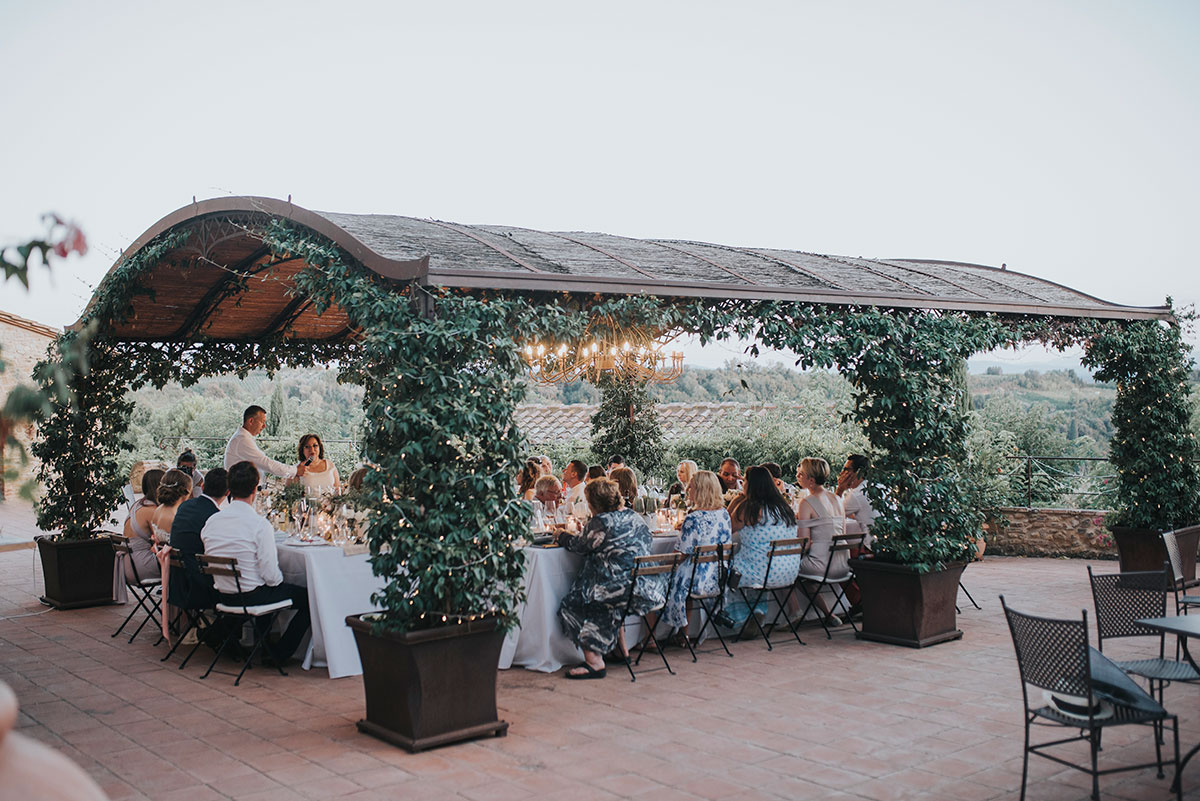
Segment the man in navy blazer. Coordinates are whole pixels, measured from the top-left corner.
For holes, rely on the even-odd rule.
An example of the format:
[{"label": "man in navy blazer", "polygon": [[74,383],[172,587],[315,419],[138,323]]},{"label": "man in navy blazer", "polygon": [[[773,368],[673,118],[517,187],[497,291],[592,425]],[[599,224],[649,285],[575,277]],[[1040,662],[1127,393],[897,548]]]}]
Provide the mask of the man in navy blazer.
[{"label": "man in navy blazer", "polygon": [[201,609],[210,608],[218,601],[211,577],[200,574],[195,558],[195,554],[205,552],[201,532],[208,519],[217,513],[226,500],[228,492],[227,472],[221,467],[205,473],[204,491],[201,496],[183,502],[177,510],[171,530],[170,545],[179,551],[185,566],[183,570],[172,568],[169,585],[169,604],[188,609]]}]

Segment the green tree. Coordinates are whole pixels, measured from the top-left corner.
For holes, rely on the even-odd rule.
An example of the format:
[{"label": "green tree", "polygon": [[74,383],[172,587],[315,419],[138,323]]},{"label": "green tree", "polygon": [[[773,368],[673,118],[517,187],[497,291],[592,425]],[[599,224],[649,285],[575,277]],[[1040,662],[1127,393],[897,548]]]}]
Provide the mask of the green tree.
[{"label": "green tree", "polygon": [[267,417],[266,432],[269,436],[277,436],[287,424],[286,398],[283,391],[282,381],[277,380],[273,382],[274,386]]},{"label": "green tree", "polygon": [[635,381],[624,376],[611,376],[607,374],[598,381],[602,394],[599,410],[591,417],[594,450],[606,457],[613,454],[621,454],[628,464],[646,474],[657,473],[663,463],[664,455],[662,426],[655,407],[646,388],[646,383]]}]

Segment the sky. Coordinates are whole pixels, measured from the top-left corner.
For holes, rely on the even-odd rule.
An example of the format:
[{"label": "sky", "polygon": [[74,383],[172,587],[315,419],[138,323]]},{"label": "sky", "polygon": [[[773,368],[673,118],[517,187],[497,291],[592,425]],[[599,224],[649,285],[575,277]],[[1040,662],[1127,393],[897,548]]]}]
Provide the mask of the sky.
[{"label": "sky", "polygon": [[[397,214],[453,221],[691,240],[852,256],[937,259],[1001,265],[1129,306],[1200,302],[1197,238],[1200,234],[1200,2],[1079,0],[783,2],[398,2],[77,2],[0,0],[0,98],[7,122],[0,129],[0,244],[38,236],[41,214],[52,211],[81,223],[92,251],[34,275],[29,293],[11,281],[0,285],[0,309],[58,327],[73,322],[120,251],[158,220],[195,198],[266,194],[322,211]],[[692,364],[719,364],[741,350],[730,345],[688,354]],[[1036,363],[1037,353],[998,358]]]}]

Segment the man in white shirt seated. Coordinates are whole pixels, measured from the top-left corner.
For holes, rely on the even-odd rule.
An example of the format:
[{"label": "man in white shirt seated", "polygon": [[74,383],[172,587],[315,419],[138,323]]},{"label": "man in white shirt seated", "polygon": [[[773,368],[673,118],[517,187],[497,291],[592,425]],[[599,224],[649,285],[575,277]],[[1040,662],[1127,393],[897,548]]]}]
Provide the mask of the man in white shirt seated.
[{"label": "man in white shirt seated", "polygon": [[259,406],[253,405],[244,410],[243,423],[232,436],[228,442],[224,457],[224,468],[229,471],[234,464],[243,461],[249,461],[262,473],[269,473],[287,478],[304,476],[305,470],[304,465],[289,465],[272,460],[260,449],[255,439],[266,427],[266,410]]},{"label": "man in white shirt seated", "polygon": [[865,478],[870,466],[868,457],[853,453],[848,458],[838,478],[836,493],[841,497],[846,518],[856,521],[864,533],[864,547],[869,548],[871,543],[870,530],[876,515],[867,496]]},{"label": "man in white shirt seated", "polygon": [[563,484],[567,493],[567,502],[573,507],[578,503],[584,500],[584,492],[588,468],[586,464],[580,460],[576,459],[569,462],[563,471]]},{"label": "man in white shirt seated", "polygon": [[[269,604],[289,598],[296,613],[276,646],[270,648],[272,659],[281,666],[293,655],[309,629],[310,621],[307,588],[285,583],[279,567],[273,527],[254,510],[254,502],[260,477],[258,469],[249,461],[240,461],[228,470],[229,502],[204,524],[201,534],[206,555],[235,558],[241,575],[240,586],[247,605]],[[221,602],[232,605],[239,604],[238,585],[232,577],[218,576],[213,580]]]},{"label": "man in white shirt seated", "polygon": [[[861,552],[869,550],[873,541],[870,533],[870,529],[876,516],[867,496],[865,479],[870,467],[869,459],[865,455],[851,454],[839,474],[835,493],[841,497],[846,519],[856,522],[864,536],[861,549],[852,549],[851,556],[858,556]],[[861,595],[856,579],[846,584],[845,593],[850,606],[848,612],[849,618],[857,618],[861,616]]]}]

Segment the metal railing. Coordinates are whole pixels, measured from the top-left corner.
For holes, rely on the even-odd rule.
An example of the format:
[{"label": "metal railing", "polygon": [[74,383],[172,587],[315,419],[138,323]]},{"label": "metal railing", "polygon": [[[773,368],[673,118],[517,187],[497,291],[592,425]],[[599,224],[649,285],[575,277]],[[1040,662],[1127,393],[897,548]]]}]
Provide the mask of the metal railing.
[{"label": "metal railing", "polygon": [[[1025,508],[1033,508],[1036,500],[1042,506],[1062,506],[1064,498],[1098,498],[1102,503],[1093,503],[1089,508],[1110,508],[1115,489],[1116,475],[1105,457],[1061,457],[1026,455],[1004,457],[1009,461],[1022,463],[1018,469],[1007,474],[1011,477],[1018,477],[1023,483],[1023,491],[1018,497],[1015,492],[1010,498],[1023,497]],[[1109,470],[1066,470],[1057,465],[1065,463],[1107,465]]]}]

